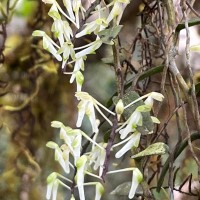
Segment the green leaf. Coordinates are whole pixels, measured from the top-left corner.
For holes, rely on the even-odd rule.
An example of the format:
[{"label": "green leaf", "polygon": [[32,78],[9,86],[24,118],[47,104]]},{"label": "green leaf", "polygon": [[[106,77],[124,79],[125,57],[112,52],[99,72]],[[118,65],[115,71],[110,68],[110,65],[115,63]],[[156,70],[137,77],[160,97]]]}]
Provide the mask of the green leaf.
[{"label": "green leaf", "polygon": [[111,195],[126,196],[128,195],[131,187],[132,182],[125,182],[123,183],[118,186],[110,193]]},{"label": "green leaf", "polygon": [[[157,66],[150,69],[141,73],[140,75],[139,73],[138,81],[144,80],[144,79],[149,77],[155,74],[162,72],[164,68],[164,65],[160,65],[162,66]],[[108,108],[109,107],[112,105],[113,101],[113,97],[117,95],[116,91],[112,96],[107,102],[106,104]],[[132,80],[125,85],[125,89],[129,88],[132,84]]]},{"label": "green leaf", "polygon": [[120,25],[107,29],[103,30],[98,33],[98,35],[101,39],[103,43],[109,44],[111,43],[111,39],[112,40],[117,37],[117,36],[121,30],[122,26],[123,27],[122,25]]},{"label": "green leaf", "polygon": [[164,189],[164,188],[160,188],[163,189],[159,192],[157,192],[154,188],[152,191],[153,195],[155,199],[156,200],[162,200],[160,199],[165,200],[170,200],[168,193],[169,192]]},{"label": "green leaf", "polygon": [[130,158],[137,158],[146,156],[157,155],[161,155],[165,154],[169,151],[169,147],[165,144],[161,142],[157,142],[159,143],[155,143],[149,146],[144,150],[135,155],[134,155]]},{"label": "green leaf", "polygon": [[[189,20],[188,22],[188,26],[190,27],[195,25],[199,25],[200,23],[200,18],[196,18],[196,19]],[[176,28],[175,32],[179,32],[183,29],[185,28],[185,23],[184,22],[179,24],[178,25]]]},{"label": "green leaf", "polygon": [[[198,97],[200,94],[200,82],[198,82],[195,86],[195,92]],[[191,94],[191,87],[188,92],[189,94],[190,96]]]},{"label": "green leaf", "polygon": [[195,87],[195,91],[197,95],[199,95],[200,89],[200,82],[196,84]]},{"label": "green leaf", "polygon": [[[150,115],[150,112],[142,112],[142,117],[143,125],[136,128],[140,133],[144,134],[148,134],[148,133],[153,131],[154,125]],[[122,99],[124,106],[128,105],[129,104],[133,101],[139,98],[140,97],[135,91],[131,91],[127,93],[126,93]],[[125,109],[122,115],[123,115],[126,120],[127,120],[136,109],[137,108],[140,106],[144,106],[142,99],[131,106],[127,109]],[[117,97],[113,97],[113,101],[115,105],[116,105],[119,100],[119,98]]]}]

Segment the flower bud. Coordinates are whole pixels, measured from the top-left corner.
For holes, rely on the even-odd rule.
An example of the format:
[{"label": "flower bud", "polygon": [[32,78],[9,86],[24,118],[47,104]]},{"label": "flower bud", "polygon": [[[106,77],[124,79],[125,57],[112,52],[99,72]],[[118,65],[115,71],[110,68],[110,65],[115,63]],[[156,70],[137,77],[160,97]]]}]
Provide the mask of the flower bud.
[{"label": "flower bud", "polygon": [[84,77],[82,73],[79,71],[77,71],[76,74],[77,90],[77,91],[81,91],[81,88],[84,81]]},{"label": "flower bud", "polygon": [[48,184],[54,182],[55,181],[57,177],[57,173],[55,172],[51,173],[47,178],[47,182]]},{"label": "flower bud", "polygon": [[122,113],[123,113],[124,109],[124,105],[122,99],[120,99],[116,105],[115,109],[115,113],[116,111],[118,121],[119,121]]}]

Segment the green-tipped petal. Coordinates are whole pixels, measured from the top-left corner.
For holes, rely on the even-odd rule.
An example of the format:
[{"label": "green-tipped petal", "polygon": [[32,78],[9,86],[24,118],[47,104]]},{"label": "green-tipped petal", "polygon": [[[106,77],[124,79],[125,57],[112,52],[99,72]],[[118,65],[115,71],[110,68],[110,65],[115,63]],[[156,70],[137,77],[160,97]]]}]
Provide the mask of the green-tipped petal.
[{"label": "green-tipped petal", "polygon": [[47,142],[46,146],[52,149],[56,149],[58,147],[57,143],[53,142],[54,141],[50,141],[48,142]]},{"label": "green-tipped petal", "polygon": [[131,188],[129,194],[129,199],[132,199],[135,195],[136,190],[138,186],[142,181],[143,180],[143,176],[139,169],[138,168],[134,168],[136,169],[133,169],[132,180]]},{"label": "green-tipped petal", "polygon": [[95,200],[100,200],[102,195],[104,194],[104,188],[102,184],[101,183],[97,183],[96,185],[96,189]]},{"label": "green-tipped petal", "polygon": [[51,123],[51,127],[57,128],[61,128],[63,125],[63,123],[58,121],[52,121]]}]

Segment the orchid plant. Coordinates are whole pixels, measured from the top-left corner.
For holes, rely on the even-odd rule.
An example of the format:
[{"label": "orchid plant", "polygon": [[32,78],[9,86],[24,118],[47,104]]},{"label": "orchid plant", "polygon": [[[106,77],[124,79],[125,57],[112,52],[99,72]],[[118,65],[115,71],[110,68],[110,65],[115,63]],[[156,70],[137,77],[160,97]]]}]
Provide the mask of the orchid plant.
[{"label": "orchid plant", "polygon": [[[70,84],[76,81],[77,89],[75,96],[79,102],[78,105],[78,117],[75,129],[65,125],[61,122],[53,121],[51,126],[60,130],[60,139],[63,143],[60,145],[53,141],[49,141],[46,146],[55,151],[55,159],[61,166],[66,176],[54,172],[47,177],[47,188],[46,199],[56,199],[58,187],[62,186],[71,192],[71,200],[75,199],[73,186],[78,189],[79,197],[82,200],[86,199],[84,189],[88,186],[95,186],[96,193],[95,200],[100,200],[105,190],[103,184],[105,165],[107,153],[107,142],[101,141],[99,124],[100,120],[96,118],[96,111],[106,120],[112,129],[113,124],[112,119],[116,118],[118,121],[116,132],[121,141],[113,144],[111,150],[114,151],[119,146],[123,146],[115,154],[116,159],[120,158],[133,148],[137,148],[140,142],[141,134],[137,128],[143,126],[143,117],[142,113],[150,112],[153,106],[153,101],[162,101],[164,97],[161,93],[152,92],[132,101],[129,105],[125,105],[123,99],[120,99],[115,106],[115,112],[111,111],[86,92],[82,91],[82,87],[84,80],[84,63],[88,56],[98,50],[104,42],[103,38],[98,35],[102,30],[107,30],[114,25],[118,26],[124,10],[130,1],[126,0],[114,0],[107,6],[103,0],[96,7],[92,21],[88,23],[82,24],[85,20],[85,15],[86,11],[81,0],[63,0],[64,9],[61,7],[56,0],[42,0],[45,4],[50,4],[50,8],[48,15],[52,18],[53,22],[51,31],[54,35],[54,39],[50,38],[44,31],[37,30],[33,32],[33,36],[42,38],[43,44],[43,48],[55,57],[58,62],[61,62],[61,67],[64,74],[71,75]],[[135,195],[137,187],[143,181],[143,172],[138,168],[134,167],[111,171],[107,171],[106,174],[123,173],[127,171],[132,171],[132,183],[128,197],[132,199]],[[96,35],[95,41],[81,47],[74,46],[73,42],[75,38],[80,38],[92,33]],[[91,137],[80,129],[85,114],[88,117],[92,128],[93,136]],[[126,109],[128,109],[134,104],[145,98],[143,105],[137,107],[132,113],[127,120],[123,121],[121,117]],[[85,153],[83,150],[83,138],[89,141],[92,145]],[[85,175],[95,178],[94,182],[85,182]],[[73,66],[72,72],[64,72],[67,65]],[[152,116],[151,118],[154,123],[159,123],[158,119]],[[69,175],[74,173],[74,176],[71,180]],[[113,41],[107,44],[112,45]],[[107,114],[113,117],[107,117]],[[80,22],[82,18],[84,21]],[[84,27],[81,31],[82,26]]]}]

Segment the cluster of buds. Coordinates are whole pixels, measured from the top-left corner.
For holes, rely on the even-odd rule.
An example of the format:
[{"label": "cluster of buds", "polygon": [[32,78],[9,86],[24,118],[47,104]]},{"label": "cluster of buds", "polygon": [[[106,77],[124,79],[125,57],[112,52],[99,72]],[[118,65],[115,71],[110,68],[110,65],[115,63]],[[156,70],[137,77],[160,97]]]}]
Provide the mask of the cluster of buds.
[{"label": "cluster of buds", "polygon": [[[64,142],[60,145],[52,141],[47,142],[47,146],[55,151],[55,159],[61,166],[67,176],[72,172],[76,174],[74,178],[79,194],[80,200],[85,200],[84,186],[95,186],[96,190],[95,200],[99,200],[104,192],[104,188],[101,183],[106,155],[106,148],[107,144],[103,142],[98,143],[99,125],[99,121],[96,117],[95,110],[106,120],[111,127],[113,126],[112,121],[103,112],[109,113],[112,117],[116,115],[119,122],[124,111],[133,104],[145,98],[144,105],[136,108],[127,121],[118,127],[117,131],[122,141],[112,146],[112,149],[119,146],[124,145],[115,155],[116,158],[119,158],[134,147],[138,147],[141,134],[136,128],[143,125],[143,121],[142,112],[149,112],[152,108],[154,100],[162,101],[164,97],[160,94],[155,92],[150,93],[139,98],[128,105],[124,106],[123,100],[119,100],[116,105],[115,112],[109,110],[86,92],[81,91],[84,80],[83,72],[85,67],[84,63],[88,55],[94,53],[104,42],[98,34],[101,31],[105,30],[110,26],[110,22],[114,20],[115,24],[119,24],[125,7],[130,3],[129,0],[114,0],[108,5],[102,0],[93,13],[96,17],[93,21],[83,25],[84,28],[80,27],[80,18],[85,19],[85,9],[82,4],[81,0],[63,0],[64,11],[56,0],[41,0],[45,3],[51,5],[48,15],[52,18],[53,22],[51,31],[54,35],[56,42],[52,39],[43,31],[37,30],[33,32],[33,36],[41,37],[43,42],[43,48],[52,54],[57,61],[61,62],[63,71],[68,64],[73,65],[73,71],[65,74],[71,74],[70,83],[73,83],[76,79],[77,88],[76,97],[79,102],[78,107],[78,117],[75,129],[69,127],[58,121],[53,121],[51,126],[60,130],[60,140]],[[74,181],[59,174],[54,172],[47,177],[48,184],[46,198],[56,200],[58,187],[60,185],[71,191],[71,186],[74,185]],[[109,174],[129,171],[133,172],[131,188],[129,194],[130,199],[134,197],[137,187],[141,183],[143,176],[139,169],[135,168],[128,168],[107,172]],[[72,38],[79,38],[92,33],[96,35],[95,41],[80,47],[75,47],[72,42]],[[85,114],[89,118],[94,136],[91,138],[80,129]],[[90,151],[82,154],[82,139],[84,138],[92,144]],[[87,183],[84,180],[86,174],[99,180]],[[159,123],[158,118],[152,117],[153,123]],[[73,31],[70,24],[76,27],[77,31]],[[74,200],[74,194],[72,193],[70,199]],[[93,165],[94,173],[90,172]],[[98,169],[98,175],[95,174]]]}]

